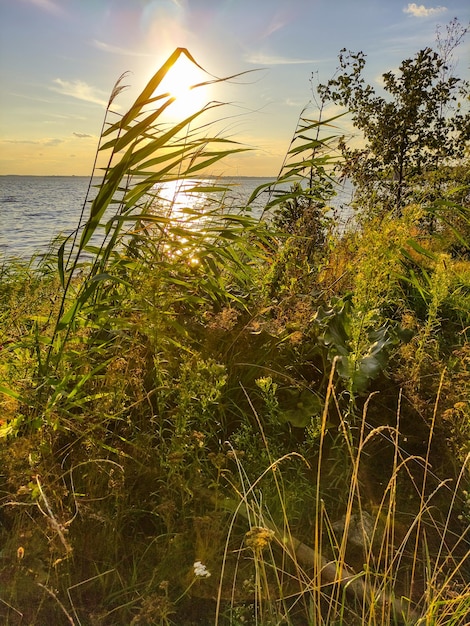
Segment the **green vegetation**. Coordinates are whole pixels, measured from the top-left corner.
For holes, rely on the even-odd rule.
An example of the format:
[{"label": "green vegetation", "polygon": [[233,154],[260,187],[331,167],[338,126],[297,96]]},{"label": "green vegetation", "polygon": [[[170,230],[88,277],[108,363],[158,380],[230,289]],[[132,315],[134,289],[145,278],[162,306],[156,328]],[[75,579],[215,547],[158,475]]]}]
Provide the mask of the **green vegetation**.
[{"label": "green vegetation", "polygon": [[419,51],[414,58],[404,60],[396,72],[390,71],[382,75],[384,96],[379,95],[371,85],[365,84],[363,73],[366,63],[366,56],[363,52],[353,53],[342,50],[339,57],[340,63],[337,73],[327,84],[318,86],[322,99],[347,107],[352,113],[354,126],[361,131],[366,145],[350,146],[348,141],[343,139],[340,146],[344,157],[344,173],[355,183],[357,199],[368,213],[394,210],[398,215],[403,207],[415,200],[418,191],[419,201],[423,201],[423,191],[430,196],[439,197],[443,181],[437,177],[432,185],[430,179],[423,190],[423,174],[429,175],[441,170],[444,164],[464,156],[469,136],[469,123],[468,110],[462,109],[460,99],[469,99],[469,85],[453,75],[452,60],[453,53],[468,31],[455,19],[448,25],[446,38],[437,37],[438,52],[428,48]]},{"label": "green vegetation", "polygon": [[[205,119],[217,105],[211,105],[170,127],[163,120],[172,97],[157,94],[161,80],[184,51],[179,48],[155,75],[127,113],[113,122],[111,106],[121,87],[112,94],[99,148],[107,163],[95,200],[85,204],[78,230],[37,267],[8,263],[1,268],[0,383],[0,614],[4,624],[97,626],[286,624],[290,626],[419,624],[429,626],[460,626],[470,620],[470,297],[468,153],[458,162],[443,162],[413,178],[426,200],[400,198],[400,211],[372,211],[354,227],[339,233],[328,207],[335,185],[335,119],[312,120],[304,110],[262,220],[253,218],[248,206],[237,212],[224,205],[224,190],[214,181],[219,203],[170,212],[159,196],[159,184],[202,176],[207,167],[244,147],[210,132]],[[440,174],[448,181],[430,201],[426,192]],[[208,185],[194,182],[190,194],[206,193]],[[102,232],[101,245],[90,243]]]}]

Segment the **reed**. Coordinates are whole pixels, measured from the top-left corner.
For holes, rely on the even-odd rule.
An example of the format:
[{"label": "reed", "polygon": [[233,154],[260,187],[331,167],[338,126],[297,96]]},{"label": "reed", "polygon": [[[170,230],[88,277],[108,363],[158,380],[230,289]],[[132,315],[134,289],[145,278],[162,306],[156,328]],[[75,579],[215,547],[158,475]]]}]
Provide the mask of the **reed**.
[{"label": "reed", "polygon": [[[159,195],[155,190],[159,185],[175,181],[183,181],[202,174],[210,166],[229,155],[245,150],[235,142],[216,135],[210,136],[205,122],[199,122],[209,112],[220,107],[220,103],[212,102],[179,122],[169,125],[165,120],[165,113],[175,100],[170,93],[157,93],[161,83],[181,56],[198,65],[187,49],[177,48],[153,76],[126,113],[113,122],[109,119],[117,115],[112,110],[113,103],[124,88],[121,77],[114,87],[107,107],[91,181],[95,174],[99,155],[106,163],[98,191],[91,203],[88,216],[83,211],[67,257],[66,248],[69,238],[58,249],[58,271],[63,287],[63,296],[49,346],[45,367],[50,370],[53,355],[59,360],[70,332],[78,315],[89,301],[97,309],[101,294],[109,284],[123,280],[114,273],[132,263],[132,259],[121,251],[124,236],[132,236],[136,225],[154,225],[171,241],[188,240],[188,247],[195,247],[202,237],[189,226],[175,224],[168,216],[159,214],[152,209]],[[86,274],[78,285],[75,276],[80,260],[85,252],[92,253],[92,262],[85,267]],[[105,230],[99,248],[89,248],[89,242],[98,229]],[[225,217],[224,227],[220,228],[219,237],[229,236],[231,222]],[[212,78],[205,83],[197,84],[196,89],[216,81]],[[201,188],[196,186],[188,192],[200,194]],[[138,235],[141,239],[144,233],[140,228]],[[84,202],[84,208],[88,202],[88,195]],[[61,333],[65,339],[59,339]]]},{"label": "reed", "polygon": [[[369,229],[338,233],[325,214],[332,192],[335,118],[322,122],[302,113],[278,179],[284,190],[271,195],[262,220],[253,219],[248,207],[226,207],[222,185],[213,181],[220,200],[196,209],[162,202],[159,187],[168,182],[193,181],[225,156],[246,148],[210,129],[206,116],[223,110],[214,102],[180,122],[166,124],[165,114],[173,99],[157,89],[181,54],[195,62],[186,50],[178,49],[152,78],[126,114],[116,117],[111,108],[123,87],[119,81],[109,102],[96,161],[106,162],[95,199],[85,203],[78,229],[35,266],[11,265],[1,267],[0,296],[0,539],[0,615],[4,624],[191,625],[196,622],[230,626],[396,624],[459,626],[470,620],[469,454],[470,417],[467,400],[470,386],[468,261],[453,259],[441,237],[419,231],[412,216],[422,213],[412,206],[398,219],[370,222]],[[191,182],[190,193],[207,193],[206,182]]]}]

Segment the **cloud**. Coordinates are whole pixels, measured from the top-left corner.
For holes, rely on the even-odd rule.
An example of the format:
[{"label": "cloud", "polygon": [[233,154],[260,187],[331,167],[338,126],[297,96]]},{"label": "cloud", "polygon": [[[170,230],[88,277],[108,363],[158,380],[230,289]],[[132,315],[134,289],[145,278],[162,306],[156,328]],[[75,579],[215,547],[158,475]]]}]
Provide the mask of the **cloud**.
[{"label": "cloud", "polygon": [[437,15],[447,11],[447,8],[442,6],[426,8],[424,5],[418,5],[415,3],[409,3],[403,10],[404,13],[410,14],[416,17],[428,17],[433,15]]},{"label": "cloud", "polygon": [[34,5],[40,9],[57,16],[64,14],[63,8],[51,0],[25,0],[30,3]]},{"label": "cloud", "polygon": [[78,138],[92,138],[92,135],[84,133],[73,132],[72,135]]},{"label": "cloud", "polygon": [[255,54],[246,57],[246,61],[253,64],[260,65],[287,65],[306,64],[311,64],[320,62],[314,59],[302,59],[285,57],[265,55],[261,53]]},{"label": "cloud", "polygon": [[44,141],[43,144],[45,146],[50,147],[54,147],[62,143],[63,143],[64,140],[56,138],[54,139],[49,139]]},{"label": "cloud", "polygon": [[50,88],[54,91],[63,95],[71,96],[76,99],[106,107],[108,104],[108,100],[103,98],[103,92],[99,92],[85,82],[79,80],[71,81],[67,81],[57,78],[53,80],[55,86]]},{"label": "cloud", "polygon": [[45,147],[53,147],[58,145],[64,142],[64,139],[54,138],[45,138],[38,140],[27,140],[15,139],[7,140],[9,139],[2,140],[1,144],[2,143],[21,145],[25,144],[28,145],[37,145]]},{"label": "cloud", "polygon": [[262,36],[264,37],[268,37],[277,31],[283,29],[286,24],[286,20],[284,20],[275,16],[271,21]]},{"label": "cloud", "polygon": [[28,140],[15,140],[17,139],[10,140],[4,139],[6,140],[2,140],[2,143],[17,144],[38,144],[42,143],[40,141]]},{"label": "cloud", "polygon": [[108,53],[127,56],[138,57],[149,57],[153,55],[147,53],[141,52],[137,52],[129,49],[111,45],[101,41],[95,39],[91,42],[94,47],[99,49]]},{"label": "cloud", "polygon": [[305,100],[298,100],[290,98],[287,98],[284,102],[285,105],[291,107],[299,108],[305,106]]}]

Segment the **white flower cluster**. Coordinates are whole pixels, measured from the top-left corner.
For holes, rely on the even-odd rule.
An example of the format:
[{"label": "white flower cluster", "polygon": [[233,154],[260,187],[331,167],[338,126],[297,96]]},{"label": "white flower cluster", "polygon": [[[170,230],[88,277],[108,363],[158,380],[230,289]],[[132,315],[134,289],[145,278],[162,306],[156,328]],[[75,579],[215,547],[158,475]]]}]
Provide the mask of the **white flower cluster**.
[{"label": "white flower cluster", "polygon": [[207,569],[205,565],[200,561],[196,561],[193,566],[194,568],[194,574],[196,577],[203,578],[207,578],[211,576],[211,574]]}]

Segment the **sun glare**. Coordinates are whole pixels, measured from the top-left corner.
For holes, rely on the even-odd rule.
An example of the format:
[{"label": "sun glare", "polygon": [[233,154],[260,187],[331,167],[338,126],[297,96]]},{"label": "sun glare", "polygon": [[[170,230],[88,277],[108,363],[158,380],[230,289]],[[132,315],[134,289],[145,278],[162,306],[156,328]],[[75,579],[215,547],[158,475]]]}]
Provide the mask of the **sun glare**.
[{"label": "sun glare", "polygon": [[183,56],[181,57],[170,70],[162,82],[160,87],[163,92],[168,92],[175,100],[168,110],[171,117],[183,117],[188,116],[203,107],[210,99],[208,86],[192,88],[195,85],[208,80],[209,76]]}]

